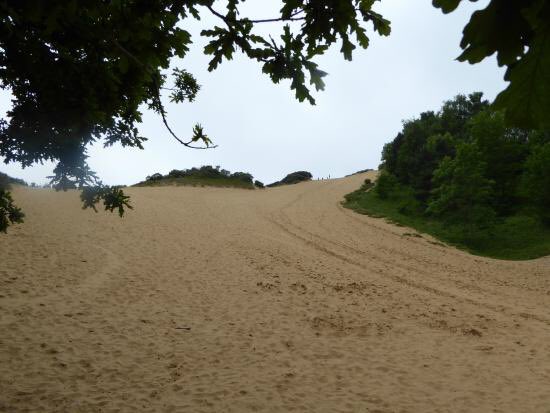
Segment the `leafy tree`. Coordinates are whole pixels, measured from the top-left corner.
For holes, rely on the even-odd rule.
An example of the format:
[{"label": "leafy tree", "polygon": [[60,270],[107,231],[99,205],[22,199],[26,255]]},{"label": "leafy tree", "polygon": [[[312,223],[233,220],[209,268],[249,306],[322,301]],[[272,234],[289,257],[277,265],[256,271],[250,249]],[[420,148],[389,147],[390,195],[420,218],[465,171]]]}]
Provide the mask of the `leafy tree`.
[{"label": "leafy tree", "polygon": [[486,164],[486,177],[493,182],[494,197],[492,207],[501,215],[509,215],[521,207],[521,203],[518,192],[525,161],[529,150],[528,142],[529,132],[515,128],[506,128],[503,113],[490,110],[486,110],[471,118],[469,125],[469,139],[476,144],[480,151],[482,159]]},{"label": "leafy tree", "polygon": [[524,194],[527,198],[527,202],[535,207],[539,215],[543,218],[546,223],[550,224],[550,143],[535,145],[525,164],[525,171],[522,180],[522,189]]},{"label": "leafy tree", "polygon": [[399,183],[412,187],[417,198],[422,201],[426,201],[431,194],[433,173],[442,159],[447,156],[454,156],[455,148],[457,141],[469,139],[469,120],[473,116],[489,106],[488,102],[482,99],[482,93],[473,93],[468,96],[460,95],[444,103],[440,111],[436,112],[432,111],[421,113],[419,118],[405,121],[402,130],[393,141],[385,145],[382,154],[382,168],[396,177]]},{"label": "leafy tree", "polygon": [[440,126],[445,132],[459,139],[465,139],[467,132],[467,124],[473,116],[485,109],[489,107],[489,102],[483,99],[483,96],[481,92],[475,92],[467,96],[463,95],[458,95],[453,99],[445,102],[439,112]]},{"label": "leafy tree", "polygon": [[493,218],[505,218],[524,213],[529,210],[549,223],[547,208],[550,204],[547,194],[550,183],[547,178],[550,174],[546,165],[550,163],[546,147],[550,147],[550,132],[528,130],[506,126],[504,113],[493,109],[477,92],[466,97],[460,95],[445,103],[439,112],[423,112],[419,118],[404,122],[403,129],[391,143],[385,144],[382,155],[382,172],[375,189],[380,198],[390,198],[393,192],[401,198],[407,198],[403,208],[397,209],[404,213],[421,216],[426,212],[437,218],[450,222],[462,222],[472,227],[491,222]]},{"label": "leafy tree", "polygon": [[482,158],[482,154],[476,143],[459,143],[455,158],[445,157],[434,173],[434,188],[432,192],[433,196],[428,205],[427,212],[435,216],[440,217],[449,222],[456,223],[466,227],[479,227],[490,224],[494,220],[495,212],[490,206],[493,194],[493,182],[486,177],[486,165]]},{"label": "leafy tree", "polygon": [[394,190],[398,184],[398,180],[394,175],[387,171],[383,170],[377,180],[375,188],[375,193],[382,199],[387,199],[391,194]]},{"label": "leafy tree", "polygon": [[9,191],[11,183],[22,184],[27,185],[24,181],[14,178],[0,172],[0,232],[5,232],[10,224],[19,223],[23,222],[24,215],[21,210],[15,205],[13,200]]}]

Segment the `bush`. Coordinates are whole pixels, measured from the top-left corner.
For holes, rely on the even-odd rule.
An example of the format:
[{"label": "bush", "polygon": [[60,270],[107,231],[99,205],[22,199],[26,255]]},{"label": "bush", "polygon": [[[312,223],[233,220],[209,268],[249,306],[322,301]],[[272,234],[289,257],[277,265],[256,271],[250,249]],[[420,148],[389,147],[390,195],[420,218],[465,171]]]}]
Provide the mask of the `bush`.
[{"label": "bush", "polygon": [[175,170],[170,171],[168,175],[168,177],[173,178],[182,178],[186,176],[187,176],[187,171],[183,170],[179,170],[173,169]]},{"label": "bush", "polygon": [[421,215],[424,211],[423,204],[415,198],[411,198],[400,202],[398,208],[398,212],[406,216],[414,216]]},{"label": "bush", "polygon": [[549,209],[550,205],[550,143],[535,146],[526,162],[524,174],[522,178],[522,186],[521,190],[526,198],[527,203],[534,206],[540,216],[546,224],[550,224],[550,213]]},{"label": "bush", "polygon": [[374,188],[374,183],[369,179],[367,177],[360,188],[361,191],[365,191],[370,190],[373,186]]},{"label": "bush", "polygon": [[147,176],[146,179],[148,181],[158,181],[163,179],[164,178],[162,174],[158,173],[156,173],[150,176]]},{"label": "bush", "polygon": [[27,186],[28,184],[23,179],[15,178],[12,177],[4,173],[0,172],[0,189],[4,188],[5,189],[9,188],[10,184],[14,184],[18,185]]},{"label": "bush", "polygon": [[459,223],[469,230],[476,227],[482,228],[489,226],[496,216],[495,212],[491,205],[493,194],[493,182],[485,176],[486,166],[478,146],[474,143],[462,143],[458,146],[456,157],[452,159],[448,157],[444,159],[434,173],[433,180],[434,184],[433,195],[428,205],[427,212],[448,222]]},{"label": "bush", "polygon": [[5,233],[7,228],[10,224],[17,223],[22,223],[24,216],[20,208],[15,205],[11,196],[10,192],[7,191],[7,183],[4,189],[0,188],[0,231]]},{"label": "bush", "polygon": [[254,183],[255,186],[259,188],[263,188],[265,187],[263,183],[261,181],[257,180]]},{"label": "bush", "polygon": [[283,185],[288,185],[311,180],[313,176],[310,172],[304,171],[298,171],[289,174],[284,178],[280,181],[278,181],[268,185],[268,187],[273,187]]},{"label": "bush", "polygon": [[253,177],[251,174],[242,172],[234,172],[230,177],[234,179],[237,179],[244,182],[252,184],[253,182]]},{"label": "bush", "polygon": [[386,171],[382,171],[377,181],[374,189],[379,198],[383,199],[387,199],[395,189],[398,184],[397,179],[394,175]]}]

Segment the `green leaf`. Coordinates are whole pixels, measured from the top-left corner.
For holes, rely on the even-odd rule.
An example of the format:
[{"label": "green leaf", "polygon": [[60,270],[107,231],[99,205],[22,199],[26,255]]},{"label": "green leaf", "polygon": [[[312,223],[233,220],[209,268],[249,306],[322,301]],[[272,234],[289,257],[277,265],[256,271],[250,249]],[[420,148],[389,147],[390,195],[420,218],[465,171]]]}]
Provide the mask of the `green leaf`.
[{"label": "green leaf", "polygon": [[442,9],[443,13],[449,13],[455,10],[458,6],[461,0],[433,0],[433,6]]},{"label": "green leaf", "polygon": [[521,60],[507,70],[506,78],[511,82],[505,90],[498,95],[494,103],[495,108],[506,110],[506,120],[512,125],[523,128],[550,129],[550,22],[546,22],[536,33],[531,47]]},{"label": "green leaf", "polygon": [[492,54],[497,53],[497,60],[499,65],[509,65],[514,63],[523,53],[526,45],[525,40],[531,36],[531,30],[528,23],[521,13],[521,3],[498,0],[492,0],[485,9],[474,12],[469,22],[464,29],[461,45],[464,51],[458,58],[459,61],[467,61],[473,64],[481,61]]},{"label": "green leaf", "polygon": [[342,44],[341,51],[344,55],[344,58],[349,61],[353,60],[352,59],[352,53],[353,51],[356,47],[353,43],[348,40],[350,39],[346,36],[342,38]]}]

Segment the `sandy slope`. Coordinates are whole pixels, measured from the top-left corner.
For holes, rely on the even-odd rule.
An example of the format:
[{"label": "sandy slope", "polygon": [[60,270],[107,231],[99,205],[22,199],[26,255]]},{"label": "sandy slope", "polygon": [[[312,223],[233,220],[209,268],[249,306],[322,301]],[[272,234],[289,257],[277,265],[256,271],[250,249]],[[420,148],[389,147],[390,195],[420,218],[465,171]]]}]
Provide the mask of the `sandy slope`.
[{"label": "sandy slope", "polygon": [[24,189],[15,190],[16,199],[28,215],[27,223],[0,237],[0,412],[112,412],[116,411],[207,412],[289,411],[344,412],[550,412],[550,257],[528,262],[506,262],[476,257],[439,245],[426,237],[406,235],[412,231],[342,209],[338,204],[343,195],[358,187],[365,175],[338,180],[323,181],[261,191],[190,188],[131,188],[135,210],[122,220],[107,214],[80,210],[76,194]]}]

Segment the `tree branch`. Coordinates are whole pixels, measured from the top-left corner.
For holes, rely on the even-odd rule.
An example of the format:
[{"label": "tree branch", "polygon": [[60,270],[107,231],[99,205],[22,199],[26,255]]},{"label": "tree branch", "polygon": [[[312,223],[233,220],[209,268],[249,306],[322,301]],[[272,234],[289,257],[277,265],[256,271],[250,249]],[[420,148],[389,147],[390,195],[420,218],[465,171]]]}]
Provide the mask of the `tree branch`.
[{"label": "tree branch", "polygon": [[[239,19],[241,20],[245,20],[252,23],[268,23],[274,22],[297,21],[301,21],[305,19],[305,17],[294,17],[305,11],[302,9],[295,12],[288,18],[284,18],[258,19]],[[209,9],[211,13],[223,20],[229,25],[231,21],[227,17],[220,13],[216,11],[210,6],[204,6]]]},{"label": "tree branch", "polygon": [[[160,91],[161,87],[157,82],[154,76],[152,76],[155,92],[155,98],[158,104],[158,110],[160,114],[164,124],[171,136],[181,144],[191,149],[197,149],[201,150],[217,148],[218,145],[208,146],[201,147],[192,145],[193,140],[190,140],[187,142],[184,141],[175,134],[169,125],[166,117],[166,113],[160,95]],[[148,70],[152,75],[154,71],[150,66],[146,65],[142,62],[134,55],[125,48],[115,39],[113,39],[113,43],[125,54],[141,66]]]}]

